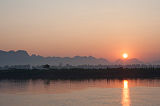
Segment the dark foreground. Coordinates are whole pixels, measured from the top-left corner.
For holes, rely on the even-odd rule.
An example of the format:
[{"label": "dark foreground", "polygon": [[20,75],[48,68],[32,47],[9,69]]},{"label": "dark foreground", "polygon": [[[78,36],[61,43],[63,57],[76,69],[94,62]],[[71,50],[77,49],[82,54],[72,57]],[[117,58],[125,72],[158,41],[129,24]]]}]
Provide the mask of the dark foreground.
[{"label": "dark foreground", "polygon": [[0,73],[0,79],[82,79],[106,78],[156,78],[160,77],[160,68],[136,68],[132,69],[122,68],[110,68],[106,69],[56,69],[38,70],[1,70]]}]

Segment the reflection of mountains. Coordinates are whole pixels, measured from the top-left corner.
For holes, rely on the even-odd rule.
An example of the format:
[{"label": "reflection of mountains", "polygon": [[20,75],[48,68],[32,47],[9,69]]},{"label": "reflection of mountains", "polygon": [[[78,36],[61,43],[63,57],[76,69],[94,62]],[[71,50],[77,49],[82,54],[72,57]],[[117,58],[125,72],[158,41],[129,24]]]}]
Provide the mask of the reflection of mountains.
[{"label": "reflection of mountains", "polygon": [[76,65],[88,64],[92,65],[96,65],[100,64],[105,65],[109,63],[108,61],[102,58],[97,58],[90,56],[76,56],[71,58],[69,57],[45,57],[37,55],[34,55],[34,54],[30,56],[27,52],[23,50],[13,51],[5,52],[7,51],[1,51],[0,49],[0,65],[22,65],[26,64],[37,65],[47,64],[54,65],[63,65],[67,64]]},{"label": "reflection of mountains", "polygon": [[[60,80],[35,80],[19,81],[3,80],[1,81],[0,82],[0,93],[19,93],[36,94],[50,94],[63,93],[67,93],[79,90],[85,90],[93,88],[98,88],[96,89],[103,88],[123,88],[123,80],[86,80],[80,81]],[[133,87],[139,86],[156,87],[160,87],[160,79],[155,79],[151,80],[147,79],[143,80],[139,79],[140,80],[128,80],[128,88]]]}]

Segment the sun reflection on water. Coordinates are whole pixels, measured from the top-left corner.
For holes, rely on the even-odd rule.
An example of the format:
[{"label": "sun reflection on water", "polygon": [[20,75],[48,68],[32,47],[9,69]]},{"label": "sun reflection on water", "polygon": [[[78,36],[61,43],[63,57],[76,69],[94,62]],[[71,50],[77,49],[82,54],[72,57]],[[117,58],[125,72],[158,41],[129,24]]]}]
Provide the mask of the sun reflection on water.
[{"label": "sun reflection on water", "polygon": [[128,89],[128,81],[126,80],[123,81],[124,88]]},{"label": "sun reflection on water", "polygon": [[123,81],[123,85],[122,98],[122,106],[130,106],[130,98],[129,94],[128,81],[126,80]]}]

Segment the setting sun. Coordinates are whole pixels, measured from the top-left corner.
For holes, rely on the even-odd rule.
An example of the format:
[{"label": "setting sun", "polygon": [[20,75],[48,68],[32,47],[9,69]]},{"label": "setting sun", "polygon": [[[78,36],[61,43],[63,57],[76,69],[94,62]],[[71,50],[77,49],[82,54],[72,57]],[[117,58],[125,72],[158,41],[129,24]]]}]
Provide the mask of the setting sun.
[{"label": "setting sun", "polygon": [[126,53],[124,53],[123,56],[124,59],[128,58],[128,54]]}]

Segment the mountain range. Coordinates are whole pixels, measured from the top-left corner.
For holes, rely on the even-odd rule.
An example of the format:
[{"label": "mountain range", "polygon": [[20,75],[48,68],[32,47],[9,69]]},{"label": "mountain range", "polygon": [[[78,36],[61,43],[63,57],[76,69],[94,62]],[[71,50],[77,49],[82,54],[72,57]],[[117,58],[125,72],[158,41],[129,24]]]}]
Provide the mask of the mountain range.
[{"label": "mountain range", "polygon": [[145,63],[135,58],[131,58],[133,59],[120,59],[116,60],[114,64],[121,64],[125,65],[130,64],[143,64]]},{"label": "mountain range", "polygon": [[[0,66],[9,65],[24,65],[28,64],[33,65],[42,65],[46,64],[55,65],[64,65],[68,64],[73,65],[97,65],[102,64],[100,65],[117,64],[135,64],[143,64],[145,63],[135,58],[129,59],[119,59],[112,63],[107,60],[103,58],[96,58],[92,56],[82,56],[66,57],[45,57],[33,54],[31,55],[29,55],[27,51],[23,50],[13,51],[14,50],[8,51],[6,51],[0,50]],[[155,62],[152,63],[156,64],[160,63],[159,61]]]},{"label": "mountain range", "polygon": [[10,51],[4,51],[0,50],[0,64],[1,66],[8,65],[24,65],[28,64],[33,65],[42,65],[46,64],[55,65],[64,65],[68,64],[73,65],[85,65],[83,64],[96,65],[100,64],[105,65],[110,63],[105,59],[101,58],[97,58],[90,56],[82,56],[66,57],[45,57],[33,54],[34,55],[30,55],[26,52],[28,51],[23,50],[13,51],[14,50]]}]

